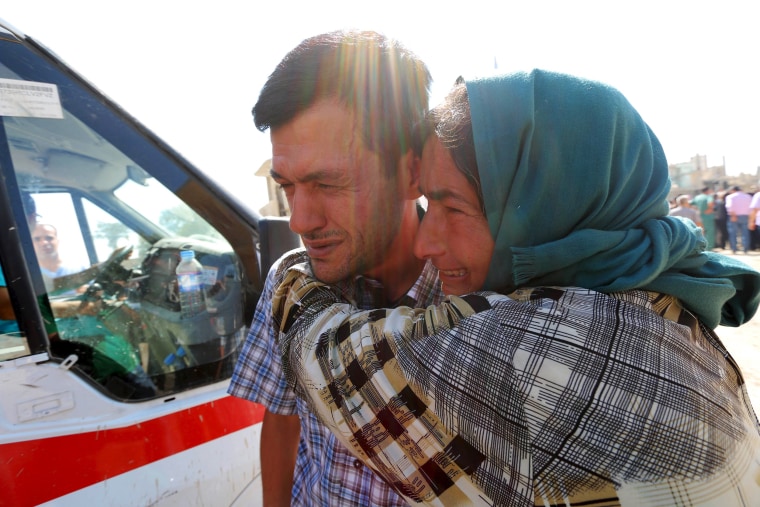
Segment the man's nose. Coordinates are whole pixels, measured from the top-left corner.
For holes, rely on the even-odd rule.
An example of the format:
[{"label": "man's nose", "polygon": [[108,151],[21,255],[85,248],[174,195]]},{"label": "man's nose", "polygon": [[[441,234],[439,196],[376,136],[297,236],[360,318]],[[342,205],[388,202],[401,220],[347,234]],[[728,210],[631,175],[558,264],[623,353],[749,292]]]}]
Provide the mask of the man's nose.
[{"label": "man's nose", "polygon": [[296,188],[291,197],[287,200],[291,210],[290,223],[290,227],[292,231],[302,236],[318,230],[326,225],[326,219],[324,213],[324,207],[320,197],[304,188]]}]

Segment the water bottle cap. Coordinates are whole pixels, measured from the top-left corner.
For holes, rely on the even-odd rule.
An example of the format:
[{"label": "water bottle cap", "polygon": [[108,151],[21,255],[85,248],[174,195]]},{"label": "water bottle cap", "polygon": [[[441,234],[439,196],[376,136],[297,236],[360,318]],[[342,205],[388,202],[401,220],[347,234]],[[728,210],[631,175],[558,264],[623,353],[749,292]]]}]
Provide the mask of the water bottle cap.
[{"label": "water bottle cap", "polygon": [[181,250],[180,252],[180,256],[182,260],[184,260],[191,259],[195,257],[194,251],[192,250]]}]

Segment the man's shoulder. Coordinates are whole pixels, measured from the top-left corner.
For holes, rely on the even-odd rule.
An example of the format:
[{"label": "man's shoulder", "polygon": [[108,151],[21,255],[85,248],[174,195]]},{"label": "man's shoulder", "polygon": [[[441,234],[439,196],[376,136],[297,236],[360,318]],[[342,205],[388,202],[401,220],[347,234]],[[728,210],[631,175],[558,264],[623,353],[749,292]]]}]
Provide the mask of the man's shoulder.
[{"label": "man's shoulder", "polygon": [[56,272],[56,276],[63,276],[72,274],[79,273],[87,269],[87,266],[76,264],[62,264]]},{"label": "man's shoulder", "polygon": [[270,312],[268,306],[271,302],[271,298],[274,291],[281,281],[287,269],[294,265],[307,261],[308,257],[304,249],[295,249],[284,254],[272,264],[264,281],[264,286],[257,307],[257,314],[261,309],[266,313]]},{"label": "man's shoulder", "polygon": [[752,197],[749,193],[743,192],[739,193],[732,194],[729,196],[733,199],[731,200],[743,201],[747,201],[752,199]]},{"label": "man's shoulder", "polygon": [[280,278],[284,272],[291,267],[297,264],[308,262],[308,255],[303,247],[285,253],[273,263],[267,276],[268,280]]}]

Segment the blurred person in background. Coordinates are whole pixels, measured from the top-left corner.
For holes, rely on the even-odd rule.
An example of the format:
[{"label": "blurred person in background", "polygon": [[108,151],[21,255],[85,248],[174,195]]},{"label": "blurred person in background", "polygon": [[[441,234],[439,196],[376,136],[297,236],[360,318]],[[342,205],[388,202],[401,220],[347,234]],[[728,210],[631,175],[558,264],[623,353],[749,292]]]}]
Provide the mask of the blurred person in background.
[{"label": "blurred person in background", "polygon": [[743,192],[739,186],[734,186],[731,193],[726,196],[726,208],[728,216],[728,228],[730,248],[735,255],[739,247],[739,236],[741,239],[741,248],[744,253],[748,253],[750,248],[749,221],[750,205],[752,198],[749,194]]},{"label": "blurred person in background", "polygon": [[728,240],[728,228],[727,230],[728,217],[725,205],[725,197],[728,192],[720,191],[715,194],[715,198],[713,203],[713,207],[715,227],[715,247],[718,249],[724,249]]},{"label": "blurred person in background", "polygon": [[752,246],[752,250],[760,248],[760,191],[757,191],[752,197],[750,204],[750,212],[748,222],[748,227],[750,230]]},{"label": "blurred person in background", "polygon": [[684,194],[678,196],[676,199],[676,207],[670,209],[669,215],[687,218],[694,222],[697,226],[702,227],[702,221],[699,212],[690,205],[691,197],[688,195]]},{"label": "blurred person in background", "polygon": [[699,194],[691,202],[692,206],[700,213],[700,217],[705,237],[707,241],[707,246],[708,250],[712,250],[715,246],[715,233],[714,210],[714,206],[713,189],[708,186],[701,189]]}]

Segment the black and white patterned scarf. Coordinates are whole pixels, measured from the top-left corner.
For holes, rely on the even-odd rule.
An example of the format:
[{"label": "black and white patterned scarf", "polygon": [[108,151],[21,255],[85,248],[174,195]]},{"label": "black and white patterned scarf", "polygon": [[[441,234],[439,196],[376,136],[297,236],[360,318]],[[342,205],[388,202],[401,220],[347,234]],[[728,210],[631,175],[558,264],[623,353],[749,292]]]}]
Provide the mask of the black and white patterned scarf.
[{"label": "black and white patterned scarf", "polygon": [[273,317],[281,330],[280,349],[288,382],[345,446],[414,505],[550,505],[556,503],[594,505],[734,505],[736,497],[759,498],[760,489],[754,474],[760,474],[758,426],[739,369],[715,336],[669,296],[637,290],[608,295],[580,288],[537,288],[517,291],[509,296],[487,293],[448,298],[443,304],[425,309],[404,308],[360,311],[340,301],[330,288],[312,279],[306,264],[287,270],[273,300]]}]

